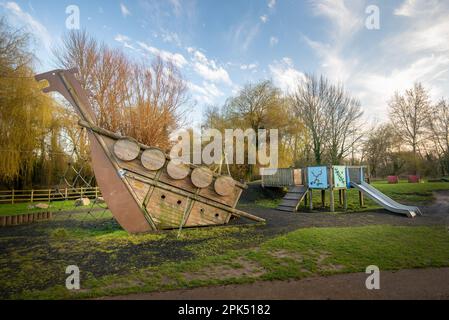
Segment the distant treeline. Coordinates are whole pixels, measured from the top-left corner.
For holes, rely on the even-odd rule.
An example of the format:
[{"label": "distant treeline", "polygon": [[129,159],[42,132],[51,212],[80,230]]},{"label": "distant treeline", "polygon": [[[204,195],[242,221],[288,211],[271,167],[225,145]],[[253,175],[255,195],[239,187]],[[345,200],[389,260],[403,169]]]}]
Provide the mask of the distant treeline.
[{"label": "distant treeline", "polygon": [[[221,106],[209,106],[204,113],[202,128],[227,129],[279,129],[279,167],[299,167],[318,164],[368,164],[373,177],[384,177],[388,175],[415,174],[434,177],[449,174],[449,103],[444,99],[432,102],[427,91],[420,82],[404,92],[395,94],[388,103],[389,122],[369,126],[363,118],[363,106],[343,85],[330,82],[326,77],[309,74],[299,81],[295,91],[287,95],[268,80],[247,84]],[[76,116],[71,108],[41,91],[42,85],[34,80],[34,57],[30,48],[30,35],[14,28],[2,17],[0,24],[0,189],[20,189],[34,187],[51,187],[73,181],[80,169],[83,179],[77,179],[79,186],[93,177],[89,162],[89,150],[85,132],[79,129]],[[78,67],[78,77],[83,87],[92,93],[91,103],[95,112],[97,125],[109,130],[135,138],[147,145],[159,146],[167,151],[170,147],[169,134],[185,124],[186,112],[193,106],[186,81],[178,68],[172,63],[157,58],[149,62],[135,62],[120,49],[113,49],[91,37],[84,31],[73,31],[64,36],[61,47],[54,49],[55,60],[61,68]],[[230,165],[231,174],[237,179],[252,180],[259,176],[259,165]]]}]

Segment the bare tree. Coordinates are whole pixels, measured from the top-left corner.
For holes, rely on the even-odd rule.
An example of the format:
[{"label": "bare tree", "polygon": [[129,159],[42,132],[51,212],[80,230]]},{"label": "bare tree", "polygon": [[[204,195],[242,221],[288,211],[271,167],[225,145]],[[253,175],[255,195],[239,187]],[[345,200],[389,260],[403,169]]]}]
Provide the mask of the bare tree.
[{"label": "bare tree", "polygon": [[437,105],[432,108],[431,118],[429,116],[428,126],[431,133],[430,139],[434,145],[435,151],[440,162],[442,174],[444,175],[449,173],[449,104],[446,100],[442,99]]},{"label": "bare tree", "polygon": [[326,92],[324,99],[325,99],[324,117],[328,117],[328,127],[327,140],[325,143],[330,163],[333,164],[341,164],[343,158],[348,155],[358,141],[362,138],[363,134],[361,129],[360,120],[363,114],[361,107],[360,102],[346,93],[342,85],[331,85]]},{"label": "bare tree", "polygon": [[406,143],[412,148],[415,174],[417,170],[416,156],[419,144],[425,139],[426,124],[429,116],[430,106],[430,102],[428,93],[424,88],[421,83],[416,83],[413,88],[405,91],[405,95],[400,95],[397,91],[389,104],[390,110],[390,118],[395,128],[405,143]]},{"label": "bare tree", "polygon": [[304,83],[299,85],[296,91],[291,97],[292,108],[296,114],[297,117],[301,118],[310,135],[312,144],[312,148],[316,164],[321,164],[328,132],[328,128],[329,118],[326,114],[327,105],[327,101],[326,97],[331,86],[328,80],[322,76],[318,79],[315,75],[307,75]]},{"label": "bare tree", "polygon": [[90,91],[92,95],[91,100],[96,116],[96,123],[100,126],[112,131],[131,136],[146,144],[169,148],[169,131],[177,128],[183,115],[183,107],[187,107],[189,99],[185,82],[181,74],[172,62],[165,62],[160,58],[156,58],[152,64],[132,62],[118,49],[112,49],[105,45],[98,42],[84,31],[72,31],[65,36],[62,48],[55,50],[59,66],[63,68],[71,68],[76,67],[80,70],[78,76],[84,88]]}]

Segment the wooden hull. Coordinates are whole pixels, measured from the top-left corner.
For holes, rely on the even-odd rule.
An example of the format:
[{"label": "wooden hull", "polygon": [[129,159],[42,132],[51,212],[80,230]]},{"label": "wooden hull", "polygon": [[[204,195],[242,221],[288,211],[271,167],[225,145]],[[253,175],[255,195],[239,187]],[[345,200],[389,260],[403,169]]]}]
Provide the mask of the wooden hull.
[{"label": "wooden hull", "polygon": [[[138,157],[131,161],[124,161],[117,158],[115,159],[120,167],[135,201],[142,211],[141,216],[145,215],[154,222],[155,227],[159,230],[186,227],[221,225],[228,223],[232,215],[231,209],[235,208],[243,189],[243,186],[235,186],[229,196],[220,196],[214,191],[213,183],[217,177],[213,179],[212,183],[207,188],[198,188],[191,182],[191,172],[186,178],[179,180],[172,179],[167,171],[168,159],[162,168],[156,171],[150,171],[142,165],[141,156],[143,149]],[[102,135],[103,139],[109,150],[113,151],[116,140]],[[197,200],[193,199],[196,195]]]},{"label": "wooden hull", "polygon": [[[221,225],[228,223],[232,216],[243,217],[260,222],[265,220],[235,209],[235,208],[245,186],[236,182],[230,178],[214,175],[206,168],[198,168],[192,165],[185,165],[178,167],[162,152],[94,126],[94,114],[86,94],[74,76],[75,70],[56,70],[36,76],[36,81],[47,80],[50,85],[43,92],[59,92],[72,104],[81,119],[80,124],[88,129],[91,151],[92,164],[96,179],[106,203],[119,224],[130,233],[140,233],[156,230],[190,227]],[[145,157],[141,155],[146,151]]]}]

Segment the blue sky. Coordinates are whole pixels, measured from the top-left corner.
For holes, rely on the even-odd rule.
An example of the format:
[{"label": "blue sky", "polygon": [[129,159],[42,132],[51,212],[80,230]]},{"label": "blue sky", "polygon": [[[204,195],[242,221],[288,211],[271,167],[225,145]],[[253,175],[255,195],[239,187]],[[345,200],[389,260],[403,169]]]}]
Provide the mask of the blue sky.
[{"label": "blue sky", "polygon": [[[396,90],[402,91],[412,86],[413,82],[420,81],[429,89],[433,98],[449,97],[449,1],[427,0],[391,0],[387,1],[341,0],[172,0],[159,1],[127,0],[54,1],[50,0],[8,1],[0,0],[0,15],[6,15],[13,24],[26,28],[36,36],[36,54],[40,61],[37,69],[44,71],[54,66],[51,48],[59,44],[62,35],[66,32],[67,5],[79,6],[81,27],[99,39],[114,47],[123,47],[125,52],[136,59],[152,59],[156,54],[178,65],[187,80],[192,98],[198,102],[190,117],[197,124],[206,105],[213,104],[220,105],[228,97],[234,94],[247,82],[269,79],[288,93],[305,73],[323,74],[333,80],[342,82],[350,92],[361,100],[367,122],[386,120],[387,101]],[[364,25],[368,15],[365,11],[369,5],[378,6],[380,15],[380,30],[370,30]]]}]

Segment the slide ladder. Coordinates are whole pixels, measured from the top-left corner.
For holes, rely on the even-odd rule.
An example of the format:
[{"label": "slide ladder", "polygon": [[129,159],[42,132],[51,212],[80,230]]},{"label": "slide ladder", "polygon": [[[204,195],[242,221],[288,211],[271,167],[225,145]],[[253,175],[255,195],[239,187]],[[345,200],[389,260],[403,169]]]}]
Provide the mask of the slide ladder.
[{"label": "slide ladder", "polygon": [[278,207],[277,206],[277,210],[291,212],[296,212],[301,202],[305,197],[307,193],[308,189],[306,186],[293,186],[289,188],[288,192],[282,200]]}]

